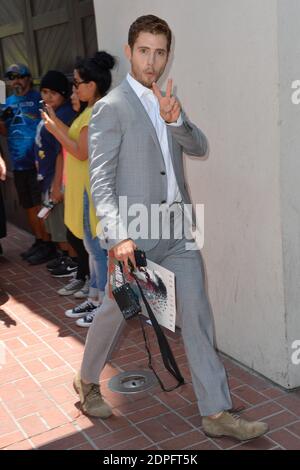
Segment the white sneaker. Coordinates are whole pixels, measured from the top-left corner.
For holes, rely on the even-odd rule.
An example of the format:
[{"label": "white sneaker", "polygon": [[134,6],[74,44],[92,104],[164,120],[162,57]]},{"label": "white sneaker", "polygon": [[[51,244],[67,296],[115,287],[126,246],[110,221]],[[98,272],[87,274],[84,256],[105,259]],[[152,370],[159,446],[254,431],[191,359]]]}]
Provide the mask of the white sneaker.
[{"label": "white sneaker", "polygon": [[80,288],[74,293],[74,297],[78,299],[84,298],[88,297],[89,293],[89,283],[90,281],[88,277],[87,276],[86,280]]},{"label": "white sneaker", "polygon": [[95,311],[92,312],[87,314],[87,315],[81,318],[80,318],[76,321],[76,325],[82,327],[89,327],[92,323],[96,313],[96,308]]},{"label": "white sneaker", "polygon": [[76,306],[72,309],[65,311],[65,315],[70,318],[78,318],[86,315],[93,312],[97,307],[92,301],[88,300],[87,300],[82,303],[81,304]]},{"label": "white sneaker", "polygon": [[60,295],[64,296],[73,294],[83,287],[85,283],[84,282],[83,280],[79,280],[74,278],[75,279],[70,280],[68,284],[62,288],[57,291],[59,295]]}]

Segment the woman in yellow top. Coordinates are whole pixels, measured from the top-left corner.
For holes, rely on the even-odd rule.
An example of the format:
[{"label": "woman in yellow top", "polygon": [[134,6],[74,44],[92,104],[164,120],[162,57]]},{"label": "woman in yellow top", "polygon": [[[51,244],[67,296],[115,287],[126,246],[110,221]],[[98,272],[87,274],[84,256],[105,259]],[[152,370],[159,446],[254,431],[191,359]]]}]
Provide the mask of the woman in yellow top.
[{"label": "woman in yellow top", "polygon": [[[48,107],[48,113],[42,114],[47,129],[51,132],[67,151],[65,167],[65,223],[69,230],[78,238],[83,239],[90,258],[91,275],[90,292],[90,297],[87,301],[71,310],[66,311],[67,316],[73,318],[84,317],[78,319],[76,323],[80,326],[90,326],[97,307],[102,300],[107,279],[107,252],[101,248],[99,239],[96,234],[97,221],[95,208],[91,199],[88,162],[88,126],[94,103],[105,95],[110,88],[112,79],[111,70],[116,62],[109,53],[102,51],[96,53],[93,58],[79,59],[75,65],[73,87],[80,101],[87,104],[86,109],[75,119],[70,128],[64,125],[56,116],[53,110]],[[99,293],[98,303],[95,298],[95,291]],[[93,288],[98,289],[93,292]]]}]

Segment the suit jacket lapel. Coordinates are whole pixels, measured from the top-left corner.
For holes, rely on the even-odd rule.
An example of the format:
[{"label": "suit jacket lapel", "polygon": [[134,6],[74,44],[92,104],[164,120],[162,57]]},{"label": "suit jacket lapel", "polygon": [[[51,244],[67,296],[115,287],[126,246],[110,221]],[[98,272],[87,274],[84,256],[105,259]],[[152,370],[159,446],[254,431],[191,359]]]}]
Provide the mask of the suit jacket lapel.
[{"label": "suit jacket lapel", "polygon": [[[134,107],[138,113],[141,119],[149,129],[150,132],[155,144],[159,151],[164,165],[164,160],[160,144],[157,135],[156,131],[150,118],[148,114],[140,100],[129,84],[125,78],[121,85],[121,86],[128,100]],[[169,134],[168,132],[169,146],[170,144]]]}]

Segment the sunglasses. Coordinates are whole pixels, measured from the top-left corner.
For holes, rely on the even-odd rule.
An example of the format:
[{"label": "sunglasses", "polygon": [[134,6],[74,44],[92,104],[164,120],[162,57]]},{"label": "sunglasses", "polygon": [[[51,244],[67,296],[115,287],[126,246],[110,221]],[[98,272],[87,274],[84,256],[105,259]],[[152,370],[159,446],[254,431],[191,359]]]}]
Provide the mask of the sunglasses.
[{"label": "sunglasses", "polygon": [[86,84],[90,82],[86,80],[79,81],[78,82],[75,78],[72,83],[75,88],[78,89],[81,84]]},{"label": "sunglasses", "polygon": [[22,79],[26,77],[28,75],[22,75],[17,73],[11,72],[10,72],[6,74],[7,79],[11,81],[17,79]]}]

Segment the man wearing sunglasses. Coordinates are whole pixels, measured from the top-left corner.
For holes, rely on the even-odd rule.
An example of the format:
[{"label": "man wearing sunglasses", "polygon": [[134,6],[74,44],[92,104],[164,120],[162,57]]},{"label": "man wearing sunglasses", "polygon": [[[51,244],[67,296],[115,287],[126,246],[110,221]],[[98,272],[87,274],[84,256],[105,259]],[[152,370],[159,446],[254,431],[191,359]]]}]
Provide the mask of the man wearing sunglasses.
[{"label": "man wearing sunglasses", "polygon": [[31,257],[36,250],[40,249],[43,244],[42,239],[46,240],[46,234],[41,222],[36,216],[40,209],[41,199],[41,193],[39,184],[37,180],[37,173],[35,165],[35,158],[33,148],[37,126],[41,119],[39,107],[40,94],[32,89],[32,79],[30,71],[26,65],[20,64],[12,64],[6,71],[5,76],[7,83],[13,94],[6,99],[6,109],[10,113],[5,113],[5,117],[0,122],[0,133],[7,137],[9,155],[13,170],[15,184],[20,204],[26,211],[30,226],[36,239],[32,247],[21,255],[25,258]]}]

